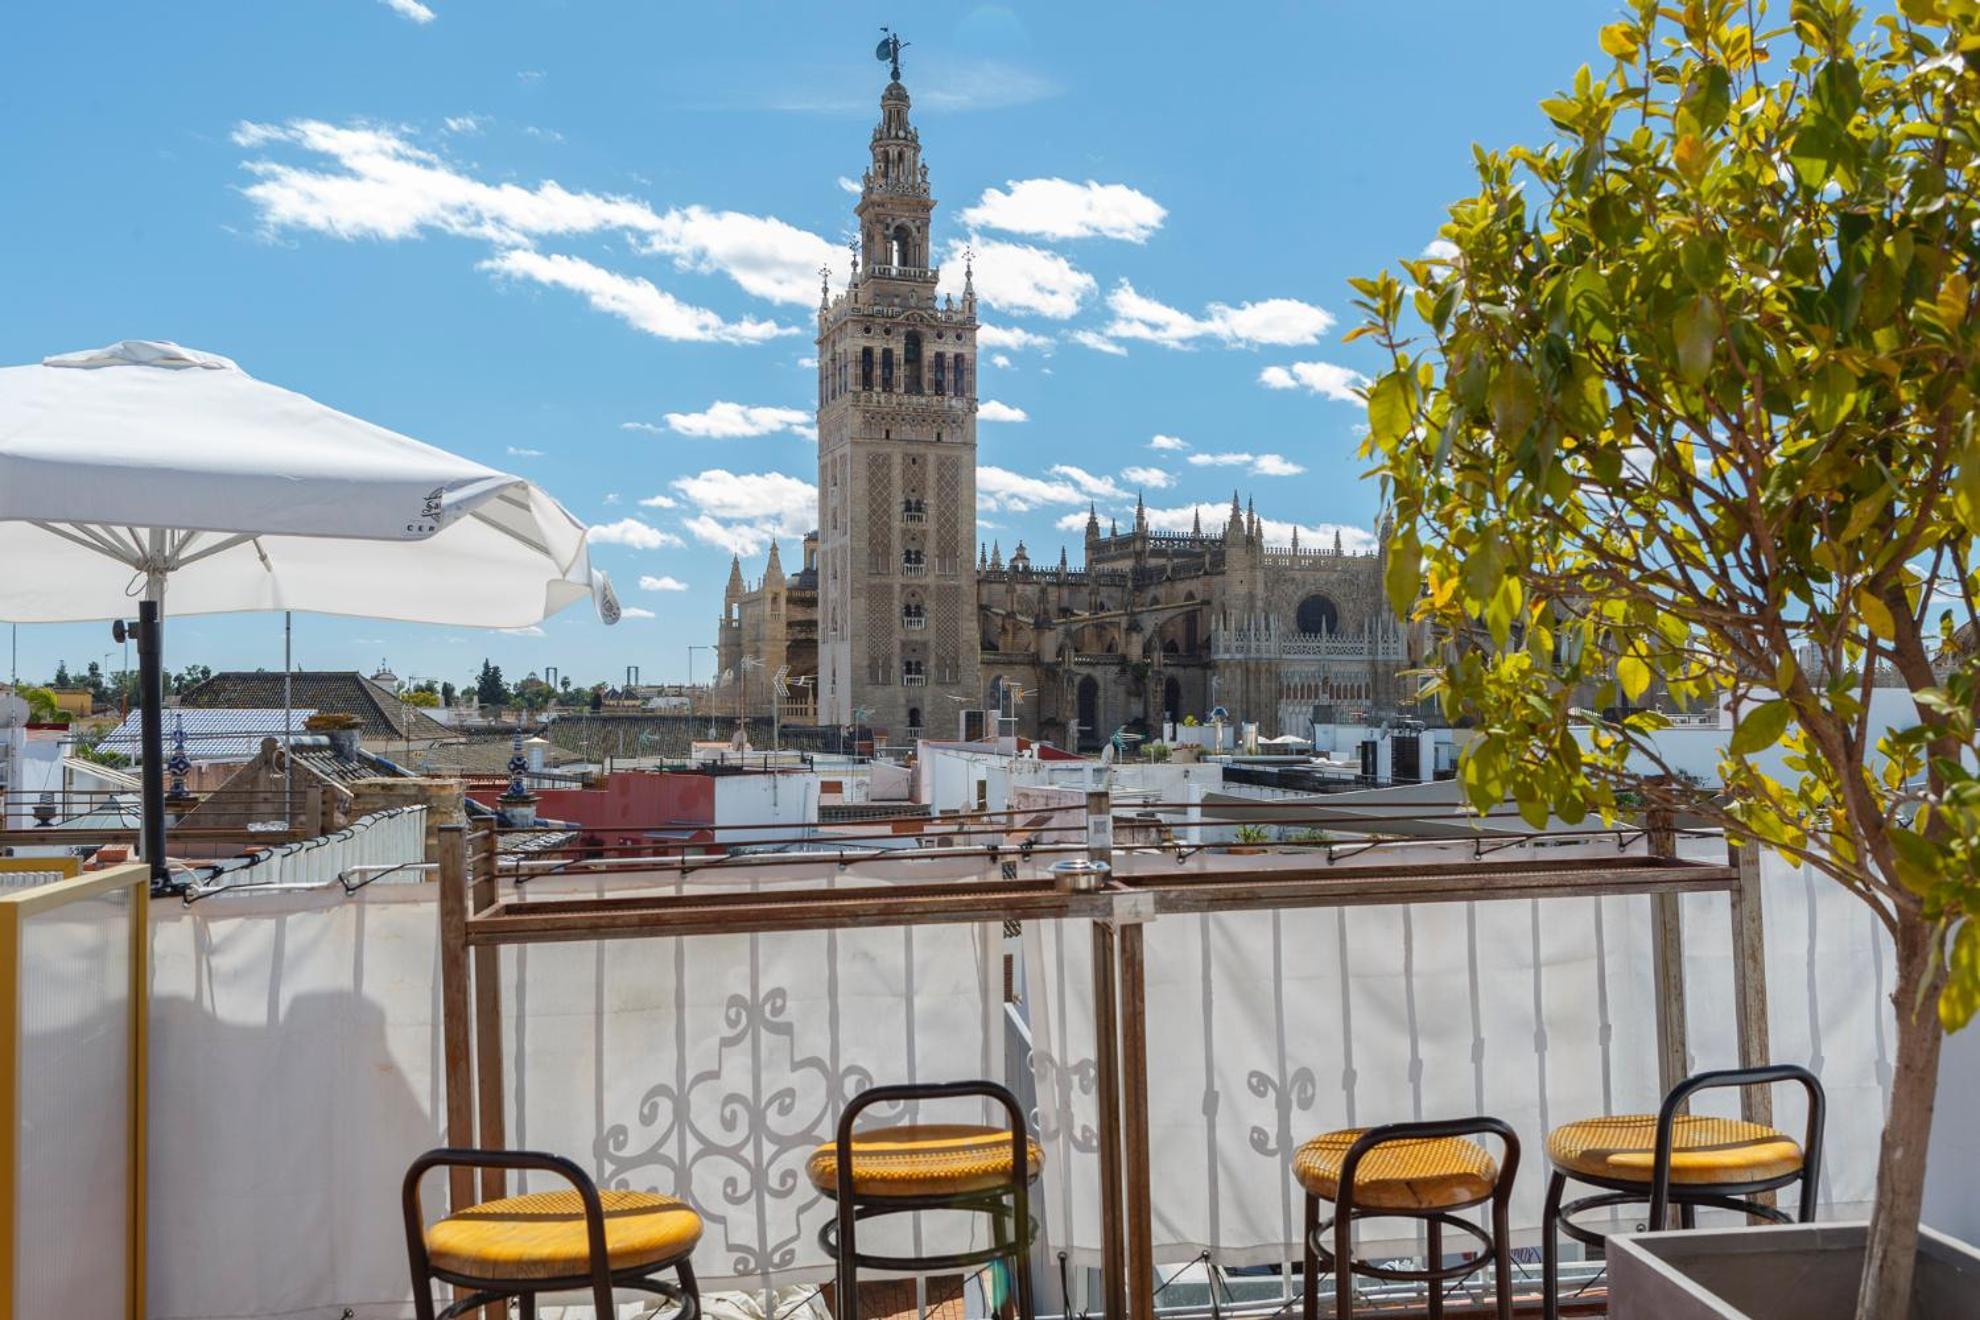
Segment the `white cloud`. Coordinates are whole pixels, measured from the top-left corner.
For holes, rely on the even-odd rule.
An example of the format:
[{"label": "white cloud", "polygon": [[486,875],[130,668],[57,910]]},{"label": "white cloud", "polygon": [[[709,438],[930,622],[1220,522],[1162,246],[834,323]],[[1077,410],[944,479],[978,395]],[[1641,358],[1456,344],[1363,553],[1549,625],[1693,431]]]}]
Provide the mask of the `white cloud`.
[{"label": "white cloud", "polygon": [[594,525],[590,529],[589,539],[591,544],[617,545],[642,550],[651,550],[667,547],[678,547],[684,544],[682,538],[672,533],[654,527],[640,519],[629,517],[614,522]]},{"label": "white cloud", "polygon": [[1109,339],[1139,339],[1178,349],[1206,337],[1237,348],[1264,345],[1302,345],[1316,342],[1334,322],[1333,316],[1322,308],[1295,299],[1275,298],[1232,306],[1221,303],[1211,303],[1200,318],[1138,293],[1129,281],[1122,279],[1106,299],[1115,318],[1103,329]]},{"label": "white cloud", "polygon": [[985,400],[978,407],[978,417],[980,421],[997,423],[1008,422],[1024,422],[1028,420],[1028,414],[1021,408],[1005,404],[997,400]]},{"label": "white cloud", "polygon": [[1083,531],[1088,520],[1089,514],[1085,512],[1072,512],[1061,516],[1053,522],[1056,529],[1064,531]]},{"label": "white cloud", "polygon": [[1189,447],[1187,442],[1177,437],[1164,434],[1157,434],[1151,438],[1147,448],[1159,451],[1181,451]]},{"label": "white cloud", "polygon": [[447,133],[458,135],[477,135],[483,131],[484,123],[482,117],[474,114],[446,117],[442,120],[444,129]]},{"label": "white cloud", "polygon": [[1019,327],[1009,327],[1000,325],[980,324],[977,330],[977,342],[979,347],[1018,350],[1050,347],[1054,341],[1050,336],[1035,333]]},{"label": "white cloud", "polygon": [[1129,466],[1121,470],[1122,479],[1140,486],[1155,489],[1163,489],[1173,486],[1175,481],[1174,475],[1163,469],[1145,466]]},{"label": "white cloud", "polygon": [[603,496],[602,503],[606,506],[618,506],[621,502],[621,496],[616,492],[611,492]]},{"label": "white cloud", "polygon": [[683,592],[688,590],[688,584],[670,575],[657,576],[643,575],[637,580],[641,590],[663,592]]},{"label": "white cloud", "polygon": [[982,511],[1023,513],[1045,504],[1064,504],[1085,503],[1088,497],[1072,482],[1064,479],[1053,480],[1031,477],[994,466],[979,466],[977,473],[978,508]]},{"label": "white cloud", "polygon": [[658,618],[656,613],[652,610],[636,606],[621,606],[621,617],[625,619],[637,619],[641,620]]},{"label": "white cloud", "polygon": [[1099,333],[1085,329],[1072,331],[1070,337],[1073,341],[1092,350],[1111,355],[1124,357],[1128,355],[1128,349]]},{"label": "white cloud", "polygon": [[745,555],[760,553],[775,536],[801,536],[816,524],[817,488],[811,483],[778,472],[740,474],[714,469],[675,479],[671,484],[683,503],[696,511],[682,523],[697,540]]},{"label": "white cloud", "polygon": [[805,355],[798,358],[795,363],[801,370],[815,370],[818,365],[818,360],[815,356]]},{"label": "white cloud", "polygon": [[1309,392],[1340,402],[1361,402],[1361,396],[1355,391],[1368,385],[1367,378],[1360,373],[1340,365],[1319,361],[1266,366],[1259,374],[1259,383],[1270,389],[1283,390],[1303,388]]},{"label": "white cloud", "polygon": [[544,456],[543,451],[531,448],[509,446],[506,451],[509,456],[524,458],[539,458]]},{"label": "white cloud", "polygon": [[847,176],[841,175],[836,178],[837,185],[842,191],[855,196],[862,195],[863,189],[860,182]]},{"label": "white cloud", "polygon": [[1286,476],[1297,475],[1305,471],[1303,467],[1275,453],[1254,454],[1247,452],[1192,453],[1187,460],[1192,466],[1244,467],[1254,476]]},{"label": "white cloud", "polygon": [[1001,353],[994,353],[991,358],[992,365],[1000,369],[1010,369],[1013,365],[1012,359]]},{"label": "white cloud", "polygon": [[525,279],[581,294],[593,308],[614,315],[637,329],[663,339],[708,342],[753,343],[796,331],[755,317],[732,323],[713,311],[684,303],[641,277],[621,275],[579,258],[563,254],[544,254],[528,249],[514,247],[480,263],[477,268],[510,278]]},{"label": "white cloud", "polygon": [[1059,178],[1041,178],[1007,182],[1007,190],[986,189],[977,205],[962,211],[960,219],[968,226],[996,229],[1050,239],[1067,239],[1099,236],[1140,243],[1161,226],[1167,211],[1154,199],[1124,184],[1102,184],[1089,180],[1082,184]]},{"label": "white cloud", "polygon": [[498,629],[497,631],[506,635],[520,637],[540,638],[546,636],[545,630],[537,625],[529,625],[524,627]]},{"label": "white cloud", "polygon": [[[1372,533],[1357,527],[1325,523],[1306,525],[1260,516],[1260,523],[1268,544],[1288,545],[1296,526],[1301,546],[1315,549],[1332,545],[1335,535],[1339,532],[1344,552],[1359,553],[1374,549],[1375,539]],[[1146,512],[1150,528],[1159,531],[1186,532],[1199,520],[1205,532],[1218,536],[1228,524],[1229,504],[1197,503],[1171,508],[1148,508]]]},{"label": "white cloud", "polygon": [[678,501],[672,497],[664,494],[656,494],[638,501],[642,507],[673,510],[678,507]]},{"label": "white cloud", "polygon": [[417,24],[424,25],[432,22],[436,16],[433,10],[419,0],[380,0],[383,4],[397,14]]},{"label": "white cloud", "polygon": [[988,305],[1003,310],[1065,320],[1077,313],[1084,301],[1097,292],[1097,281],[1058,254],[1039,247],[971,237],[950,242],[942,272],[940,291],[959,295],[966,247],[974,249],[974,285],[979,298]]},{"label": "white cloud", "polygon": [[714,211],[691,205],[659,215],[635,240],[642,250],[670,257],[680,270],[726,275],[748,293],[766,300],[800,306],[815,306],[819,295],[819,270],[822,265],[836,271],[847,258],[843,250],[816,235],[771,216],[759,216],[731,211]]},{"label": "white cloud", "polygon": [[1127,492],[1110,477],[1091,473],[1077,466],[1061,464],[1050,468],[1051,474],[1069,480],[1078,490],[1080,495],[1090,500],[1125,500]]},{"label": "white cloud", "polygon": [[1425,258],[1448,261],[1453,260],[1459,255],[1460,251],[1457,245],[1446,239],[1438,238],[1430,241],[1422,251],[1420,255]]},{"label": "white cloud", "polygon": [[[816,300],[821,263],[843,273],[847,255],[821,237],[775,218],[689,205],[658,211],[639,198],[569,189],[552,179],[531,185],[486,182],[413,140],[404,129],[361,124],[341,126],[306,118],[278,124],[243,122],[232,135],[236,145],[261,153],[243,162],[253,180],[244,190],[268,233],[300,229],[343,239],[403,240],[434,232],[484,241],[498,250],[496,270],[509,250],[533,248],[541,240],[582,235],[625,235],[641,253],[666,257],[680,270],[723,275],[751,295],[774,302],[810,307]],[[301,163],[273,158],[278,149],[310,158]],[[450,129],[481,121],[469,117],[448,121]]]},{"label": "white cloud", "polygon": [[[729,439],[788,432],[809,436],[814,434],[810,413],[799,409],[775,406],[746,405],[718,400],[701,412],[671,412],[664,414],[666,428],[674,433],[699,438]],[[628,423],[633,429],[653,429],[642,424]]]}]

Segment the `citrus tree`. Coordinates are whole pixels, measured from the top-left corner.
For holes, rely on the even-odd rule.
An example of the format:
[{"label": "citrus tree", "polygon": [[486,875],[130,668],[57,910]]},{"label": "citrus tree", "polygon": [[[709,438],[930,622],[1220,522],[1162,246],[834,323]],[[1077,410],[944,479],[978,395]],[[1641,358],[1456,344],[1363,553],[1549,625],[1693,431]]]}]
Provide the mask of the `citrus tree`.
[{"label": "citrus tree", "polygon": [[[1662,805],[1697,813],[1825,872],[1868,903],[1895,945],[1897,1050],[1858,1316],[1906,1314],[1942,1031],[1962,1028],[1980,1005],[1980,783],[1974,776],[1980,677],[1980,439],[1975,430],[1980,270],[1980,2],[1905,0],[1873,22],[1848,0],[1796,0],[1784,15],[1755,0],[1638,0],[1599,35],[1604,59],[1541,107],[1554,129],[1543,145],[1475,153],[1479,191],[1457,203],[1426,256],[1356,285],[1366,335],[1388,350],[1386,369],[1369,383],[1367,447],[1397,514],[1386,583],[1394,606],[1434,625],[1444,641],[1427,681],[1448,715],[1475,723],[1460,778],[1477,810],[1511,799],[1532,822]],[[1734,712],[1718,786],[1699,787],[1662,763],[1657,708]]]}]

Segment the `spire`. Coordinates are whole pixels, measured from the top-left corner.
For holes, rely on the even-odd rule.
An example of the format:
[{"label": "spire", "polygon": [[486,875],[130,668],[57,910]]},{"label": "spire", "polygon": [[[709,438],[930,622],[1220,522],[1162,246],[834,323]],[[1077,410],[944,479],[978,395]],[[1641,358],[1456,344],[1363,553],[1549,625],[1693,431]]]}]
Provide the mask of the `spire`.
[{"label": "spire", "polygon": [[1003,567],[1000,547],[1000,543],[993,540],[990,559],[990,569],[999,570]]},{"label": "spire", "polygon": [[1299,547],[1298,536],[1299,529],[1296,523],[1292,526],[1291,539],[1291,549],[1296,553]]},{"label": "spire", "polygon": [[1343,553],[1341,532],[1339,526],[1335,527],[1333,541],[1333,552],[1337,557]]},{"label": "spire", "polygon": [[988,549],[981,543],[979,543],[979,570],[987,570],[988,566]]},{"label": "spire", "polygon": [[1089,516],[1086,526],[1086,536],[1089,541],[1097,539],[1100,534],[1096,504],[1090,501],[1089,506]]},{"label": "spire", "polygon": [[1200,505],[1193,509],[1191,536],[1200,537],[1202,533]]},{"label": "spire", "polygon": [[783,586],[785,582],[785,575],[781,565],[778,540],[773,539],[769,553],[763,585]]},{"label": "spire", "polygon": [[1111,538],[1119,536],[1117,518],[1110,516],[1109,527],[1109,537]]},{"label": "spire", "polygon": [[1062,544],[1058,567],[1061,574],[1065,573],[1068,568],[1068,558],[1066,549]]},{"label": "spire", "polygon": [[830,298],[830,285],[829,281],[830,271],[829,264],[821,264],[819,271],[821,278],[821,294],[819,308],[821,313],[828,310]]},{"label": "spire", "polygon": [[1146,510],[1142,492],[1138,490],[1137,495],[1135,519],[1136,533],[1145,533],[1147,529],[1147,521]]},{"label": "spire", "polygon": [[725,602],[733,602],[745,594],[745,586],[738,556],[732,554],[731,568],[725,591]]}]

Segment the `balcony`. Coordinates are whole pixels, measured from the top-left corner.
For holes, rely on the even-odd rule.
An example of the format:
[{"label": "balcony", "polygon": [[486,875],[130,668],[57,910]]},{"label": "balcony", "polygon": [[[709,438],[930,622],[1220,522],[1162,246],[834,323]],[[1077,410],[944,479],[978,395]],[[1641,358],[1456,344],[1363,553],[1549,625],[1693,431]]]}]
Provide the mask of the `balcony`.
[{"label": "balcony", "polygon": [[924,525],[929,521],[925,508],[903,508],[901,512],[901,523],[908,525]]},{"label": "balcony", "polygon": [[903,615],[901,622],[903,628],[909,630],[924,630],[927,625],[927,619],[925,613],[915,615]]},{"label": "balcony", "polygon": [[928,568],[925,561],[903,562],[900,568],[901,575],[905,577],[925,577],[928,573]]},{"label": "balcony", "polygon": [[867,267],[865,273],[868,278],[925,281],[934,281],[938,276],[938,269],[918,266],[873,265]]},{"label": "balcony", "polygon": [[928,680],[926,673],[903,673],[901,677],[901,685],[905,687],[926,687]]}]

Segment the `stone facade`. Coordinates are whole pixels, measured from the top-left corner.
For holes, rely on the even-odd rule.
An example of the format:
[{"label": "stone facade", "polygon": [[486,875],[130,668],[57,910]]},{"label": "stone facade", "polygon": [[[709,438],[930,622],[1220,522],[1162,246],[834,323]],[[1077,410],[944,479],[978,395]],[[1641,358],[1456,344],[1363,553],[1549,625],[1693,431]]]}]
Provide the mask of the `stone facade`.
[{"label": "stone facade", "polygon": [[977,302],[968,271],[961,299],[937,298],[928,227],[934,204],[906,89],[896,80],[885,88],[857,211],[860,235],[848,288],[836,297],[823,288],[818,316],[819,528],[805,539],[803,571],[788,578],[773,544],[763,578],[751,587],[734,561],[719,625],[716,708],[730,714],[768,715],[779,670],[791,688],[778,713],[788,722],[875,729],[882,742],[1007,730],[1073,747],[1095,747],[1122,726],[1141,732],[1219,708],[1276,732],[1303,733],[1315,720],[1369,718],[1395,709],[1403,695],[1396,675],[1420,654],[1420,643],[1385,606],[1380,554],[1266,543],[1258,515],[1234,498],[1223,529],[1153,533],[1138,500],[1133,529],[1103,531],[1090,510],[1082,566],[1036,567],[1021,543],[1008,561],[975,545]]}]

